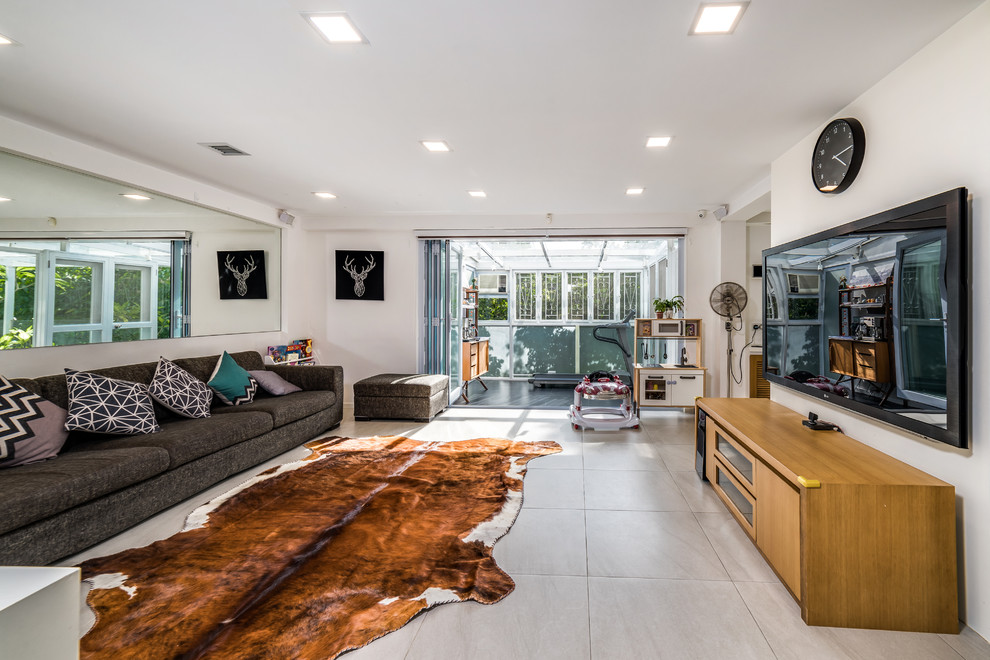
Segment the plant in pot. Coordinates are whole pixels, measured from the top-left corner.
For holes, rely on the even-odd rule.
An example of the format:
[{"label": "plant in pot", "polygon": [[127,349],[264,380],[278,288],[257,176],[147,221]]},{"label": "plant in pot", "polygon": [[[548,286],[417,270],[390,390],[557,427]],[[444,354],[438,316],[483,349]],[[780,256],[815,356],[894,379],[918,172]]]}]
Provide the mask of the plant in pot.
[{"label": "plant in pot", "polygon": [[684,305],[684,298],[678,294],[673,297],[666,299],[654,299],[653,305],[657,318],[672,318],[675,311],[683,311]]}]

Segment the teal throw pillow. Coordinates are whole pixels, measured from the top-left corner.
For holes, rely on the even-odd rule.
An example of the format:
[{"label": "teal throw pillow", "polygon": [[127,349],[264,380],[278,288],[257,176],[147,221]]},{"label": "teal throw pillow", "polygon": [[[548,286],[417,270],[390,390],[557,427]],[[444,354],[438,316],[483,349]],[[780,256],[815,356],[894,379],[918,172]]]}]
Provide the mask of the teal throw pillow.
[{"label": "teal throw pillow", "polygon": [[244,369],[236,363],[232,357],[225,351],[220,358],[207,384],[222,402],[228,405],[240,405],[252,402],[258,387],[256,380]]}]

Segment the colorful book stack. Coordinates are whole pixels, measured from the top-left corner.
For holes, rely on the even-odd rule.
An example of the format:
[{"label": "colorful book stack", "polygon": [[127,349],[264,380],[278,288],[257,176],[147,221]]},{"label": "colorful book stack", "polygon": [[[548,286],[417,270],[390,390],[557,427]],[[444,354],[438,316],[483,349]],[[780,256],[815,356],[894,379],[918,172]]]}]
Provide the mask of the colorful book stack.
[{"label": "colorful book stack", "polygon": [[312,339],[300,339],[293,341],[286,345],[272,346],[268,346],[268,355],[274,363],[279,364],[302,365],[310,365],[315,364],[315,360],[312,350]]}]

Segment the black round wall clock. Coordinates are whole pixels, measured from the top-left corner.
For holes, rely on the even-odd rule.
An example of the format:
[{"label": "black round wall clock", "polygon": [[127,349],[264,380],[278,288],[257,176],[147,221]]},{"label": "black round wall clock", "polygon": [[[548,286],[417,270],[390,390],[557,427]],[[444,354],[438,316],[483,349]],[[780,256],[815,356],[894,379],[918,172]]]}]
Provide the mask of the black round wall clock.
[{"label": "black round wall clock", "polygon": [[818,138],[812,157],[812,175],[815,186],[820,192],[832,194],[840,193],[849,187],[859,172],[865,152],[865,133],[861,123],[853,118],[835,119],[827,125]]}]

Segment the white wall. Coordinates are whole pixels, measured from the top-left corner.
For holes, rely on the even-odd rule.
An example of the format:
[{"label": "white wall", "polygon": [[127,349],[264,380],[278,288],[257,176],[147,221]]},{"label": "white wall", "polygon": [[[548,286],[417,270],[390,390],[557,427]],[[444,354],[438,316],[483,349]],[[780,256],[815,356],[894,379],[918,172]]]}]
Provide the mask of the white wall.
[{"label": "white wall", "polygon": [[[306,279],[313,282],[311,307],[295,311],[306,318],[298,324],[310,328],[320,362],[343,365],[345,381],[345,401],[352,402],[352,383],[372,375],[389,372],[415,372],[422,347],[422,317],[419,227],[459,237],[469,232],[515,235],[537,228],[546,233],[544,216],[455,217],[445,216],[390,216],[377,218],[326,219],[306,218],[307,237],[304,250],[307,269]],[[717,322],[708,305],[708,295],[718,280],[718,225],[713,219],[699,220],[688,215],[657,215],[618,216],[554,216],[553,230],[620,231],[624,228],[637,231],[690,227],[687,235],[686,260],[687,282],[685,316],[705,318],[705,340]],[[334,300],[334,253],[336,249],[383,250],[385,254],[385,302]],[[706,341],[705,363],[710,366],[715,358],[712,342]],[[717,366],[711,370],[718,376]]]},{"label": "white wall", "polygon": [[962,615],[967,624],[985,637],[990,637],[990,440],[987,430],[990,426],[990,388],[984,375],[990,372],[990,343],[985,329],[990,326],[990,243],[988,195],[990,191],[990,123],[990,84],[986,68],[990,58],[990,3],[984,4],[836,115],[857,117],[865,127],[868,144],[860,176],[844,194],[819,195],[808,178],[809,161],[820,127],[772,163],[772,238],[774,245],[960,186],[968,187],[972,198],[972,423],[971,450],[960,450],[934,443],[778,387],[771,388],[774,399],[804,414],[811,410],[840,425],[848,435],[955,485],[958,503]]},{"label": "white wall", "polygon": [[[278,229],[259,226],[257,230],[241,228],[216,231],[195,230],[192,236],[190,272],[190,300],[191,334],[196,336],[239,333],[248,330],[267,329],[280,330],[281,253]],[[263,250],[265,254],[265,266],[268,294],[268,299],[220,300],[219,291],[217,251]]]},{"label": "white wall", "polygon": [[762,328],[754,333],[753,326],[762,323],[762,278],[752,278],[752,266],[762,264],[762,251],[771,245],[770,213],[764,213],[755,217],[747,226],[747,246],[748,256],[744,282],[749,298],[749,304],[744,314],[744,325],[741,334],[739,348],[752,340],[752,345],[742,353],[742,373],[743,381],[737,393],[734,389],[734,396],[749,397],[750,370],[749,365],[750,356],[754,354],[762,354]]}]

